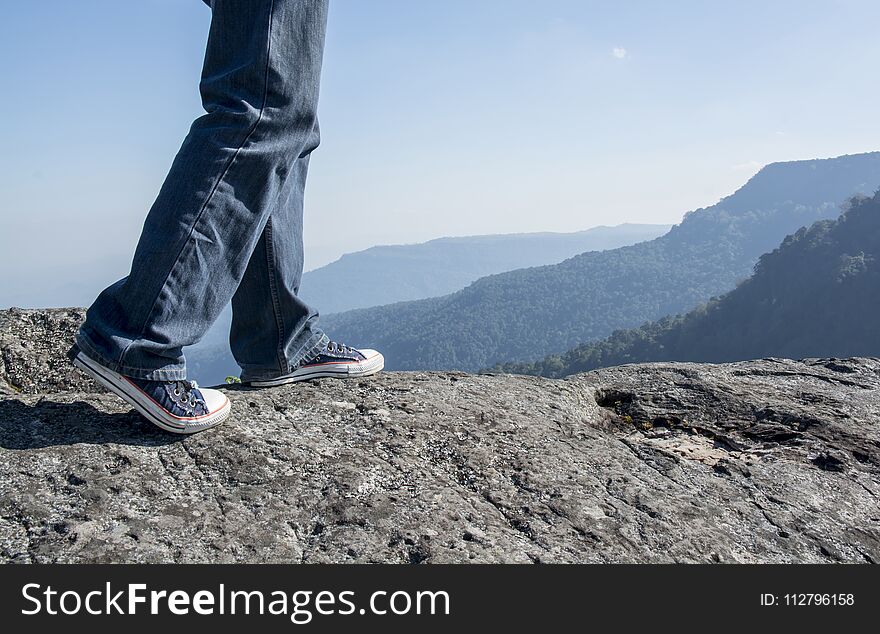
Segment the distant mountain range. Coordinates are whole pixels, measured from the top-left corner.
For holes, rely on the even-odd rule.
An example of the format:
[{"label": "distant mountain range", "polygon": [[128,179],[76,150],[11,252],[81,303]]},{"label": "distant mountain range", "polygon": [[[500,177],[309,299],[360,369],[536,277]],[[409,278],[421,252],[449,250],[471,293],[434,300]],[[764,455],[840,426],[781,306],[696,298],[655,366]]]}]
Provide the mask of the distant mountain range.
[{"label": "distant mountain range", "polygon": [[615,226],[601,226],[573,233],[534,233],[445,237],[417,244],[375,246],[365,250],[343,255],[339,260],[304,274],[301,286],[300,296],[323,315],[354,309],[445,295],[463,288],[481,277],[521,268],[557,263],[582,252],[612,249],[656,238],[669,230],[672,225],[638,224],[623,224]]},{"label": "distant mountain range", "polygon": [[[482,276],[529,266],[559,262],[575,254],[593,250],[607,250],[652,239],[668,231],[671,225],[637,224],[623,224],[615,226],[603,226],[572,233],[539,233],[505,234],[441,238],[418,244],[377,246],[366,250],[342,256],[339,260],[304,274],[300,295],[324,316],[331,312],[404,300],[422,299],[458,290]],[[228,337],[231,321],[231,310],[228,306],[200,343],[185,350],[191,374],[206,384],[220,383],[227,375],[238,375],[239,369],[229,351]]]},{"label": "distant mountain range", "polygon": [[601,342],[582,345],[562,355],[548,357],[534,364],[506,364],[494,370],[557,377],[605,366],[648,361],[682,361],[723,362],[775,356],[792,358],[825,357],[880,356],[880,233],[880,193],[871,198],[854,198],[849,209],[836,221],[821,221],[786,238],[780,247],[760,258],[754,275],[731,292],[683,316],[662,319],[638,329],[619,331]]},{"label": "distant mountain range", "polygon": [[558,264],[517,270],[481,278],[464,289],[441,297],[363,309],[322,317],[322,326],[335,338],[352,345],[377,348],[384,352],[388,369],[457,369],[473,371],[502,362],[533,359],[564,352],[578,345],[606,337],[614,331],[683,312],[729,290],[751,274],[759,256],[774,249],[785,236],[819,220],[837,218],[841,203],[856,193],[872,195],[880,184],[880,152],[834,158],[771,164],[761,170],[738,191],[710,207],[688,213],[680,225],[655,240],[608,251],[583,253]]}]

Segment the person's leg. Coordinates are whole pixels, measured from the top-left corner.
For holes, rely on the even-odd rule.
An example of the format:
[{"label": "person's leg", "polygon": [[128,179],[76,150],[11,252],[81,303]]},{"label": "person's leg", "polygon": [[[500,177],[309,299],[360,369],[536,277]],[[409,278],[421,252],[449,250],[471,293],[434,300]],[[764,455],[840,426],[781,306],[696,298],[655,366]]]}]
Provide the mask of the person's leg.
[{"label": "person's leg", "polygon": [[303,202],[310,153],[319,144],[319,130],[316,122],[311,139],[293,166],[288,181],[286,200],[272,212],[253,253],[243,278],[232,300],[233,317],[230,335],[230,344],[233,355],[242,369],[242,382],[276,377],[287,373],[301,361],[312,357],[328,343],[329,339],[316,325],[318,313],[298,297],[303,270]]},{"label": "person's leg", "polygon": [[318,313],[301,300],[298,295],[303,269],[303,199],[310,153],[319,144],[319,130],[316,122],[312,138],[292,168],[290,177],[286,182],[289,192],[282,198],[286,201],[272,212],[252,255],[243,279],[233,298],[233,321],[230,333],[230,343],[233,354],[242,369],[241,381],[255,387],[269,387],[290,382],[320,377],[353,378],[372,375],[384,368],[384,356],[372,349],[359,350],[331,341],[316,325]]},{"label": "person's leg", "polygon": [[[114,371],[130,377],[157,381],[183,379],[186,374],[182,348],[198,341],[235,293],[261,240],[275,234],[268,220],[294,189],[288,181],[299,178],[301,157],[309,153],[316,129],[316,113],[327,9],[327,0],[213,0],[211,27],[200,89],[206,114],[195,121],[148,216],[128,276],[105,290],[90,308],[76,343],[92,358]],[[247,309],[252,313],[278,314],[267,295],[254,294],[257,302]],[[307,338],[318,334],[302,327],[300,335]],[[295,342],[290,341],[288,353],[297,354]]]}]

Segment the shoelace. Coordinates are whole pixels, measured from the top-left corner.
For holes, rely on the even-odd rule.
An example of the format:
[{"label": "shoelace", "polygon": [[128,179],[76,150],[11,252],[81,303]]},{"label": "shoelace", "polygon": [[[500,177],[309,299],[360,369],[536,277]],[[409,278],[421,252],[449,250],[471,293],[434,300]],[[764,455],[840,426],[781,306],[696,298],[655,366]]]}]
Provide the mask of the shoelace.
[{"label": "shoelace", "polygon": [[327,351],[330,352],[340,352],[338,353],[354,352],[355,349],[349,346],[333,341],[329,341],[327,345]]},{"label": "shoelace", "polygon": [[192,392],[199,387],[196,381],[179,380],[174,382],[173,393],[175,397],[179,397],[184,396],[181,400],[182,404],[184,402],[188,403],[190,407],[194,407],[198,404]]},{"label": "shoelace", "polygon": [[333,353],[340,353],[344,354],[347,352],[353,353],[357,350],[350,346],[345,345],[331,340],[327,344],[324,350],[313,357],[305,363],[309,363],[320,356],[324,352],[332,354]]}]

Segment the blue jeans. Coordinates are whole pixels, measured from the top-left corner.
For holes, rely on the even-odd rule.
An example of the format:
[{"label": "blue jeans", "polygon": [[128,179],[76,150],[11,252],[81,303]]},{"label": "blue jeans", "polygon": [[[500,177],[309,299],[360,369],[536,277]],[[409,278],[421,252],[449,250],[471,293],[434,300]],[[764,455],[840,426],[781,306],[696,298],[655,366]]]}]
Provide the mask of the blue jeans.
[{"label": "blue jeans", "polygon": [[328,0],[213,0],[211,24],[200,88],[205,114],[194,122],[145,221],[129,275],[104,290],[89,309],[75,340],[85,353],[116,372],[139,379],[174,380],[187,378],[182,347],[197,343],[231,298],[234,313],[229,342],[245,381],[273,378],[285,374],[319,350],[329,339],[317,326],[318,313],[297,297],[303,269],[303,197],[310,153],[319,145],[317,109]]}]

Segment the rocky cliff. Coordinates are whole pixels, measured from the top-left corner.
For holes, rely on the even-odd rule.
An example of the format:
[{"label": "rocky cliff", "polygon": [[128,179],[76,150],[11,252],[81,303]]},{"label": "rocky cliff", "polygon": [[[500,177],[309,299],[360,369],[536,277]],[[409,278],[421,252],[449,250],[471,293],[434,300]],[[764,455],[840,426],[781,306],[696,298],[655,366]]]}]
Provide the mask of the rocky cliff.
[{"label": "rocky cliff", "polygon": [[69,366],[63,355],[82,310],[0,311],[0,558],[20,562],[879,562],[880,554],[880,359],[763,360],[723,365],[665,363],[616,367],[557,380],[518,376],[434,372],[387,373],[350,383],[327,379],[272,389],[229,388],[234,418],[220,428],[185,439],[162,433]]}]

